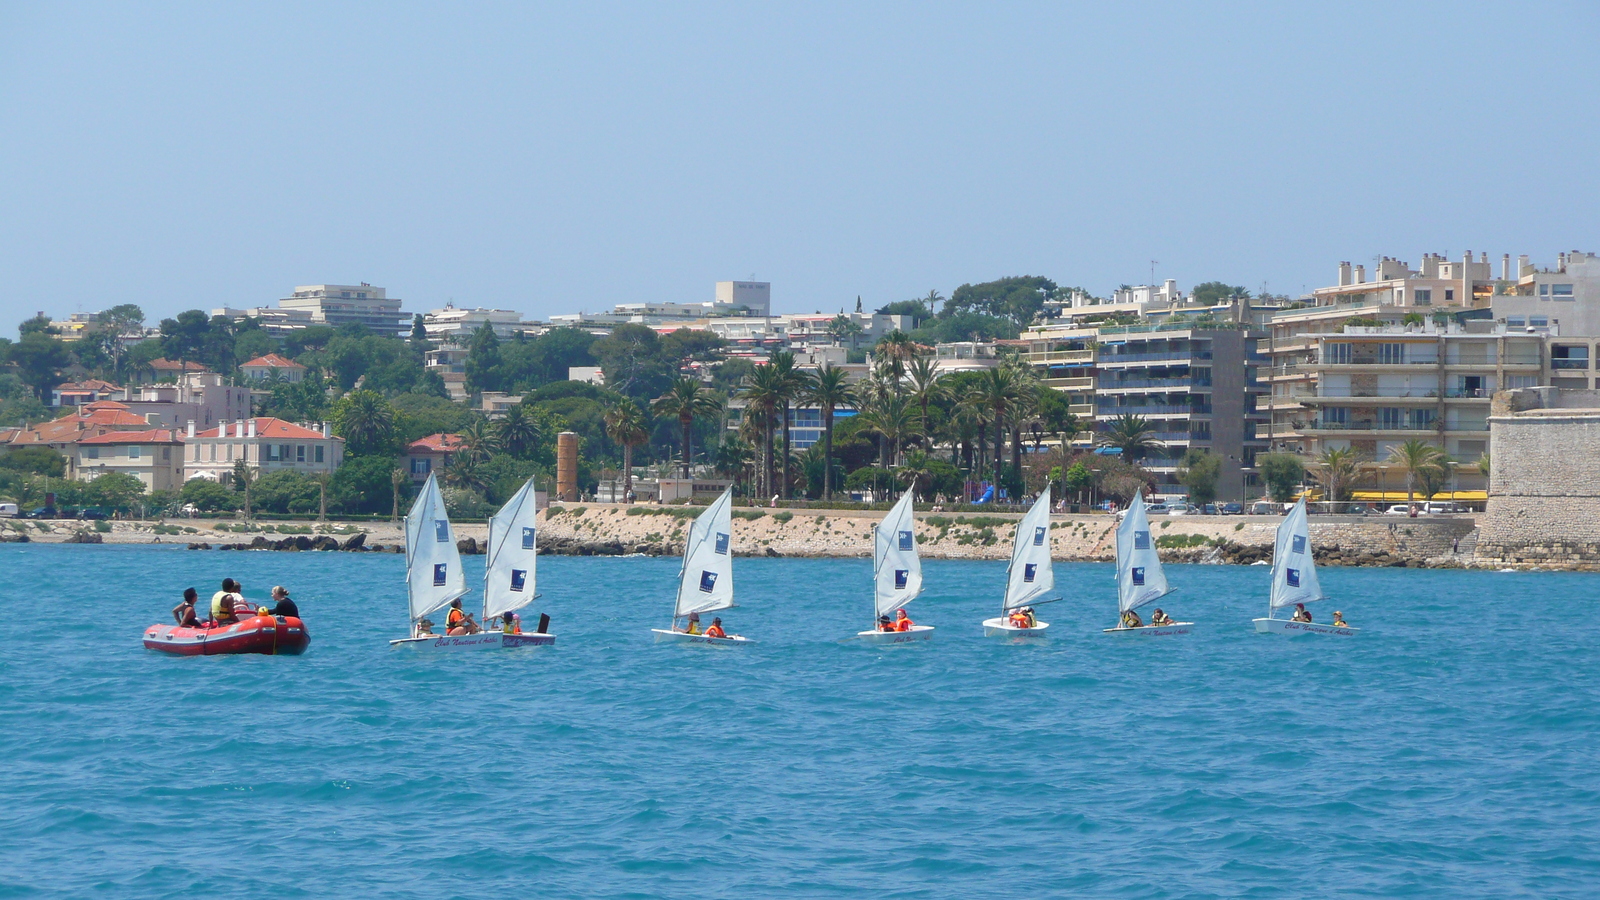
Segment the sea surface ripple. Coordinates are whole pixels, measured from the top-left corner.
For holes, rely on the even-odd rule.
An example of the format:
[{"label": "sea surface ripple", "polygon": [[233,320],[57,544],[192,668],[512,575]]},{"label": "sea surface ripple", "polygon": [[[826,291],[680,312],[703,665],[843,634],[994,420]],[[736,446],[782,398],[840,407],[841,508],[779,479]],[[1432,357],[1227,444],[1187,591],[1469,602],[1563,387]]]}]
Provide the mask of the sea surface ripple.
[{"label": "sea surface ripple", "polygon": [[[844,640],[868,622],[868,560],[737,560],[738,608],[724,617],[760,645],[729,651],[653,645],[648,629],[666,624],[678,561],[667,558],[542,558],[538,586],[559,638],[556,648],[453,655],[391,651],[386,641],[404,633],[403,557],[377,554],[206,553],[154,547],[4,545],[0,613],[0,897],[929,897],[1592,897],[1600,895],[1599,654],[1588,620],[1600,595],[1600,577],[1568,574],[1326,569],[1323,585],[1360,633],[1355,639],[1258,637],[1248,621],[1263,611],[1268,568],[1172,566],[1169,610],[1200,624],[1188,639],[1120,641],[1099,633],[1115,618],[1109,566],[1060,565],[1065,601],[1040,608],[1052,637],[1019,643],[983,638],[978,623],[998,608],[1004,563],[930,561],[914,619],[939,628],[932,645],[878,650]],[[207,598],[223,576],[238,577],[256,602],[277,582],[292,587],[314,638],[307,656],[175,658],[143,650],[139,638],[192,584]]]}]

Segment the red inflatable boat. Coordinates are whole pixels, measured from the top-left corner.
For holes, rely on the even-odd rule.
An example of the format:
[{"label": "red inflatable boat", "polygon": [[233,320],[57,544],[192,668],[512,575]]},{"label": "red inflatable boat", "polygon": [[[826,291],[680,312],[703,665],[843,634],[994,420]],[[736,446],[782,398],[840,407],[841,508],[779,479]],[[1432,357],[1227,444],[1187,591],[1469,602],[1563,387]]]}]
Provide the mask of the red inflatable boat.
[{"label": "red inflatable boat", "polygon": [[180,655],[210,655],[255,653],[273,655],[300,655],[307,649],[310,637],[300,618],[253,615],[233,624],[209,628],[182,627],[174,625],[152,625],[143,634],[143,645],[149,649]]}]

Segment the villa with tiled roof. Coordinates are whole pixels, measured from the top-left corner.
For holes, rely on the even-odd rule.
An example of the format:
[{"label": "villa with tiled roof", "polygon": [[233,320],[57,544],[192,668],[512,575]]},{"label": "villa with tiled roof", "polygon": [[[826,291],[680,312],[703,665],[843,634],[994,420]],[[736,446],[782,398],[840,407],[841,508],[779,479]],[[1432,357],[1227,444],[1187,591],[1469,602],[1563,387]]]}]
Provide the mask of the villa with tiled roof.
[{"label": "villa with tiled roof", "polygon": [[253,382],[270,382],[283,379],[293,383],[301,381],[304,377],[307,367],[275,353],[270,353],[251,360],[240,365],[240,370],[247,379]]},{"label": "villa with tiled roof", "polygon": [[442,471],[452,454],[461,447],[462,441],[460,435],[451,433],[438,433],[419,439],[408,444],[406,450],[407,461],[412,480],[417,483],[425,482],[431,472]]},{"label": "villa with tiled roof", "polygon": [[232,422],[223,422],[212,428],[197,430],[192,426],[184,439],[184,470],[188,477],[203,477],[222,482],[230,481],[235,461],[243,459],[263,475],[287,469],[307,474],[332,473],[342,463],[345,439],[331,435],[331,427],[325,422],[309,427],[273,417],[256,417]]}]

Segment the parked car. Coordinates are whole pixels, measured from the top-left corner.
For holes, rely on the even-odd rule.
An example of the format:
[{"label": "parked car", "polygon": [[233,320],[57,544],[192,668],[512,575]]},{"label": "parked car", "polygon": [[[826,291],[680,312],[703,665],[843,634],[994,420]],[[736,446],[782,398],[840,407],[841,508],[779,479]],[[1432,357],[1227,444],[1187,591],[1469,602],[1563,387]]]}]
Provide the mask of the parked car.
[{"label": "parked car", "polygon": [[1165,501],[1158,501],[1147,505],[1146,509],[1147,515],[1163,514],[1167,513],[1171,508]]},{"label": "parked car", "polygon": [[92,506],[81,509],[78,514],[78,519],[89,520],[103,520],[107,518],[107,513],[101,508]]},{"label": "parked car", "polygon": [[1194,514],[1195,512],[1194,508],[1183,502],[1177,502],[1169,506],[1167,515],[1172,516],[1180,516]]},{"label": "parked car", "polygon": [[1223,515],[1242,515],[1244,511],[1243,503],[1235,502],[1223,502],[1218,508],[1219,513]]},{"label": "parked car", "polygon": [[1434,515],[1457,514],[1464,512],[1459,505],[1452,502],[1430,502],[1422,505],[1426,513]]},{"label": "parked car", "polygon": [[[1402,503],[1392,505],[1385,511],[1384,515],[1399,516],[1407,516],[1411,515],[1411,509],[1410,505]],[[1426,504],[1418,503],[1416,506],[1418,515],[1423,515],[1427,513]]]},{"label": "parked car", "polygon": [[39,507],[29,512],[25,517],[29,519],[52,519],[57,517],[57,509],[50,507]]},{"label": "parked car", "polygon": [[6,502],[0,502],[0,517],[16,517],[20,515],[19,507],[16,503]]}]

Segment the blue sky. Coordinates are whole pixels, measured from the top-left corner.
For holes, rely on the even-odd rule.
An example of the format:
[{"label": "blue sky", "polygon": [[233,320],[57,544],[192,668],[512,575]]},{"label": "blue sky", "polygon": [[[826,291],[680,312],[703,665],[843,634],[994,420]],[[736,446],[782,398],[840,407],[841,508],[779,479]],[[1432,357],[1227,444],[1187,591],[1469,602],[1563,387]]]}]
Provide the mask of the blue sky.
[{"label": "blue sky", "polygon": [[0,4],[0,321],[139,302],[153,319],[192,307],[270,305],[296,284],[373,282],[420,311],[447,302],[518,309],[534,317],[634,300],[706,301],[717,279],[771,280],[781,311],[834,310],[860,296],[870,306],[1007,275],[1037,274],[1104,293],[1120,283],[1174,277],[1185,287],[1212,278],[1287,294],[1333,281],[1338,260],[1473,251],[1528,253],[1547,265],[1563,249],[1600,250],[1599,6],[1573,2],[1508,4],[712,4],[257,5]]}]

